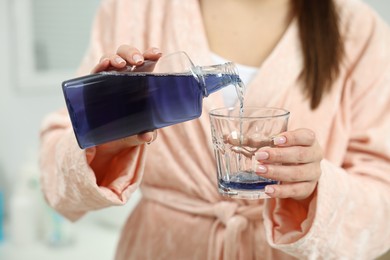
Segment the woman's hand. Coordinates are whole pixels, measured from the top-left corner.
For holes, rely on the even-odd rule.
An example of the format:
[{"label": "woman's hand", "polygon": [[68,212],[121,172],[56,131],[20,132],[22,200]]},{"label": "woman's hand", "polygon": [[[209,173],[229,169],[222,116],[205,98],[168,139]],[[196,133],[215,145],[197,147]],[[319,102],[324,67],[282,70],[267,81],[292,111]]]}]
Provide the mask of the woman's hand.
[{"label": "woman's hand", "polygon": [[[143,65],[145,60],[151,60],[155,61],[159,59],[162,55],[161,51],[157,48],[148,48],[145,52],[141,53],[137,48],[127,45],[121,45],[117,50],[116,54],[106,54],[102,56],[99,63],[94,68],[91,73],[96,73],[107,70],[112,69],[122,69],[126,66],[139,66]],[[123,139],[114,141],[104,144],[97,146],[98,153],[96,154],[112,155],[112,156],[125,149],[129,148],[146,143],[151,143],[156,139],[157,135],[157,131],[156,130],[152,132],[143,133],[135,136],[131,136]]]},{"label": "woman's hand", "polygon": [[310,129],[299,129],[292,131],[287,131],[278,136],[274,140],[274,147],[266,147],[262,148],[256,152],[255,157],[259,163],[257,167],[257,174],[263,177],[275,180],[280,181],[280,185],[268,185],[264,191],[272,198],[290,198],[298,200],[303,200],[309,197],[315,191],[321,172],[320,163],[323,157],[322,150],[315,137],[315,135]]},{"label": "woman's hand", "polygon": [[99,64],[96,65],[90,73],[96,73],[110,69],[117,69],[119,70],[123,68],[128,65],[135,66],[139,66],[143,64],[145,60],[151,60],[155,61],[159,59],[162,55],[161,51],[157,48],[151,48],[147,49],[143,54],[138,49],[128,45],[121,45],[117,50],[116,54],[106,54],[101,57]]},{"label": "woman's hand", "polygon": [[[123,151],[130,149],[133,147],[144,144],[148,144],[154,141],[157,137],[157,130],[152,132],[148,132],[132,136],[106,143],[96,146],[95,156],[90,165],[95,172],[98,185],[103,185],[110,182],[117,177],[113,171],[108,176],[106,169],[111,163],[112,160]],[[106,54],[102,56],[99,63],[93,69],[90,73],[97,73],[103,71],[116,69],[118,70],[122,69],[126,66],[139,66],[143,65],[145,60],[158,60],[162,54],[158,48],[150,48],[143,53],[141,53],[138,49],[128,45],[121,45],[115,54]]]}]

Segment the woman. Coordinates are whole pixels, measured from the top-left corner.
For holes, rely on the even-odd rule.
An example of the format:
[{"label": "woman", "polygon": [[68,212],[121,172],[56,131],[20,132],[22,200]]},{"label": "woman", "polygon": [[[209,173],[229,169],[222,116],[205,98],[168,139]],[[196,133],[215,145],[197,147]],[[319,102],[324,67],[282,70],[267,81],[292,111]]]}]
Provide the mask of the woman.
[{"label": "woman", "polygon": [[43,124],[41,158],[43,189],[49,204],[74,222],[88,211],[126,203],[136,189],[140,186],[143,198],[125,224],[115,259],[288,259],[294,257],[316,259],[373,259],[390,248],[390,141],[387,134],[390,130],[390,34],[388,26],[369,8],[359,1],[262,0],[257,1],[179,0],[103,0],[96,18],[89,51],[81,67],[80,74],[105,70],[111,66],[121,68],[127,64],[140,65],[146,59],[158,59],[161,54],[185,50],[196,64],[204,65],[229,60],[236,62],[247,85],[245,96],[245,105],[283,107],[291,112],[289,130],[276,138],[275,147],[262,149],[256,156],[266,166],[258,169],[258,174],[281,181],[280,185],[267,186],[267,192],[271,199],[258,201],[230,200],[219,195],[216,188],[214,155],[211,146],[208,110],[238,101],[225,92],[216,93],[204,100],[203,114],[199,119],[84,150],[79,150],[65,110],[51,114]]}]

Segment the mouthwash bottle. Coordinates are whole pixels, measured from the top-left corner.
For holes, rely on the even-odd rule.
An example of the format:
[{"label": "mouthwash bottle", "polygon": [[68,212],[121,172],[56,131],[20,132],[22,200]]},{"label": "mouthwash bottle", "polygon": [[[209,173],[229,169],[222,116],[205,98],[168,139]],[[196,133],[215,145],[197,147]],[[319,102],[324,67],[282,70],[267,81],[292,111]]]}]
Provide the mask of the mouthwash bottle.
[{"label": "mouthwash bottle", "polygon": [[63,92],[75,135],[79,145],[83,149],[126,137],[176,124],[197,118],[201,115],[203,98],[216,91],[229,85],[237,85],[241,82],[234,64],[230,62],[211,66],[195,66],[185,52],[177,52],[162,57],[157,61],[147,61],[140,67],[127,67],[120,71],[107,71],[68,80],[62,83]]}]

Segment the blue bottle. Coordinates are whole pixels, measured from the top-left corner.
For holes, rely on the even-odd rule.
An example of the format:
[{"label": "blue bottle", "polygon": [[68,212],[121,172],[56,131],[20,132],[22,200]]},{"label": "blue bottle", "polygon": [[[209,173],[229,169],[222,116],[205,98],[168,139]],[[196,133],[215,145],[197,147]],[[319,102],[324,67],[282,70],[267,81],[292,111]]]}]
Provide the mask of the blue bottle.
[{"label": "blue bottle", "polygon": [[68,80],[62,83],[63,92],[75,135],[79,145],[83,149],[126,137],[194,119],[201,115],[203,98],[216,91],[228,85],[236,85],[241,82],[234,64],[230,62],[211,66],[195,66],[185,52],[178,52],[161,57],[157,62],[146,61],[144,65],[139,67],[129,67],[120,71],[108,71]]}]

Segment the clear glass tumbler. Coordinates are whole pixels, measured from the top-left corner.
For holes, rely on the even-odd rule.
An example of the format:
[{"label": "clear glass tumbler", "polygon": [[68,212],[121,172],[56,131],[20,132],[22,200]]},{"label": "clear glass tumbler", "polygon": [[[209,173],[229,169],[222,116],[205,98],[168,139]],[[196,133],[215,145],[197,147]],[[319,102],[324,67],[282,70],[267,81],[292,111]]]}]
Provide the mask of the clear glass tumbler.
[{"label": "clear glass tumbler", "polygon": [[255,153],[262,147],[268,146],[273,147],[273,138],[279,134],[287,130],[289,111],[279,108],[246,107],[242,108],[236,107],[234,108],[221,108],[210,111],[211,128],[213,144],[216,160],[218,183],[218,187],[219,191],[222,195],[234,198],[249,199],[260,199],[269,197],[264,192],[266,185],[278,183],[273,180],[267,179],[256,174],[256,168],[259,163],[255,158]]}]

